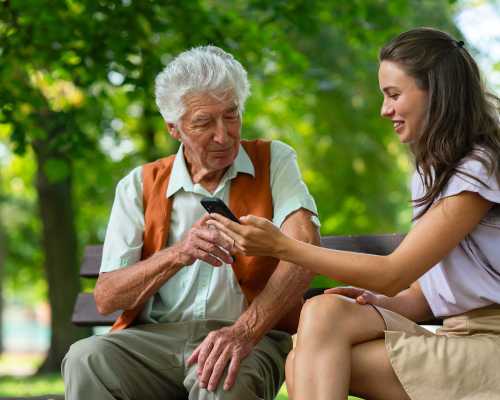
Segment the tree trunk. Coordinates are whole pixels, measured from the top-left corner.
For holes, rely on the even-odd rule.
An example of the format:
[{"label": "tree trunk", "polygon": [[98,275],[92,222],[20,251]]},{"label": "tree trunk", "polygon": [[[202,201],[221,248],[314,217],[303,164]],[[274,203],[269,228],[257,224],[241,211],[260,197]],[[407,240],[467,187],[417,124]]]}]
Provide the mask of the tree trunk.
[{"label": "tree trunk", "polygon": [[[144,101],[144,112],[142,122],[142,130],[143,142],[142,155],[144,160],[151,162],[166,155],[160,154],[156,141],[156,132],[155,127],[152,121],[157,112],[152,110],[151,109],[148,102]],[[168,135],[166,128],[165,129],[165,134]]]},{"label": "tree trunk", "polygon": [[[59,372],[62,359],[73,342],[89,335],[90,330],[74,326],[71,322],[72,311],[76,297],[80,290],[77,250],[77,236],[74,223],[75,219],[72,203],[72,187],[71,164],[50,142],[50,137],[58,133],[48,132],[49,139],[37,141],[33,146],[35,151],[38,167],[36,184],[39,208],[43,229],[42,243],[45,257],[44,264],[48,288],[48,292],[51,310],[51,339],[49,351],[47,357],[37,373]],[[55,181],[47,175],[48,160],[57,160],[65,162],[68,173]]]}]

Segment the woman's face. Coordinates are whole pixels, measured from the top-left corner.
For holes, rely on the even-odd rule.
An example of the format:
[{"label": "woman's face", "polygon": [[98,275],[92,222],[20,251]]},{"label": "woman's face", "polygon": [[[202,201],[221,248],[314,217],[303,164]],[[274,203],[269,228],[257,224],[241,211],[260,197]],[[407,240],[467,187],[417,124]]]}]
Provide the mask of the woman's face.
[{"label": "woman's face", "polygon": [[411,143],[421,134],[428,103],[428,92],[419,88],[415,79],[407,74],[401,66],[397,63],[389,61],[382,61],[379,68],[379,85],[384,97],[383,103],[381,109],[381,116],[391,119],[395,131],[399,136],[401,143]]}]

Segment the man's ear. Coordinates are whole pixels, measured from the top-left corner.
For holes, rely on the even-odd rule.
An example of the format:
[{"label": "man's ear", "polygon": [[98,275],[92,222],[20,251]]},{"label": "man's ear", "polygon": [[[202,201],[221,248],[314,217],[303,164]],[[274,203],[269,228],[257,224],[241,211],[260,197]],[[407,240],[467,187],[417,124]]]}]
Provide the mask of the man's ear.
[{"label": "man's ear", "polygon": [[169,133],[174,139],[179,140],[180,140],[180,133],[175,124],[173,123],[167,122],[166,125],[166,127]]}]

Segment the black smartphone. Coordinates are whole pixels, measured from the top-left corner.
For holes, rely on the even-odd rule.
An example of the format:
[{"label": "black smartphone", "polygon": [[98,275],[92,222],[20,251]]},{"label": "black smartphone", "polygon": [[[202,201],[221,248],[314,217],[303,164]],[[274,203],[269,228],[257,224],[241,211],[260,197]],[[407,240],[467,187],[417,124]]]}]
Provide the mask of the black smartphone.
[{"label": "black smartphone", "polygon": [[201,205],[205,208],[207,212],[212,213],[217,213],[235,222],[240,223],[238,219],[234,215],[224,202],[221,199],[213,197],[205,197],[200,201]]}]

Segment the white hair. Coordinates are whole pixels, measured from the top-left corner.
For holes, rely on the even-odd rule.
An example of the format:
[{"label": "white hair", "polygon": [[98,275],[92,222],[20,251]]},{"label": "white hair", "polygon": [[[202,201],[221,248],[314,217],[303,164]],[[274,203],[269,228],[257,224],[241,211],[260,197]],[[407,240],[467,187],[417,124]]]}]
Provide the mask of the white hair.
[{"label": "white hair", "polygon": [[215,46],[199,46],[191,49],[180,54],[166,66],[162,72],[157,75],[155,82],[155,94],[156,102],[161,114],[166,122],[177,124],[185,111],[183,100],[185,95],[208,92],[216,95],[233,91],[240,115],[243,111],[245,102],[250,93],[250,87],[247,77],[247,72],[239,62],[230,54]]}]

